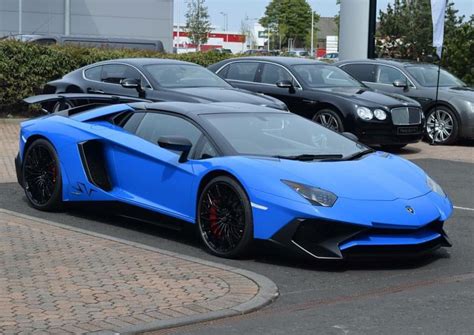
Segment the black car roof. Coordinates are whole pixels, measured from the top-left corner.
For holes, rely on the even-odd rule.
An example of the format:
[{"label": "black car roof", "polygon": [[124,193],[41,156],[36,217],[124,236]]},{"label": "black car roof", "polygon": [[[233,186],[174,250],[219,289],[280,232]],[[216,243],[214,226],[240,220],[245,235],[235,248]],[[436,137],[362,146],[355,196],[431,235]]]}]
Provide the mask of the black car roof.
[{"label": "black car roof", "polygon": [[243,57],[231,58],[223,62],[244,60],[267,61],[272,62],[288,66],[292,65],[307,64],[319,64],[328,65],[328,63],[314,60],[310,59],[295,57],[270,56],[257,56],[253,57]]},{"label": "black car roof", "polygon": [[123,58],[121,59],[116,59],[103,61],[99,62],[89,65],[89,66],[94,65],[106,64],[115,63],[123,63],[132,65],[137,66],[151,65],[158,64],[185,64],[199,66],[195,64],[190,62],[181,61],[173,59],[151,58]]},{"label": "black car roof", "polygon": [[336,62],[335,65],[342,65],[348,63],[364,63],[371,62],[375,63],[391,65],[395,66],[402,67],[409,65],[420,65],[433,66],[435,65],[431,63],[421,62],[417,62],[412,60],[402,59],[380,58],[376,58],[378,59],[353,59]]},{"label": "black car roof", "polygon": [[288,113],[290,112],[271,108],[272,107],[260,106],[246,103],[230,102],[221,102],[201,104],[200,103],[178,102],[161,102],[149,103],[139,102],[129,104],[132,108],[141,109],[145,109],[151,111],[165,111],[185,115],[219,114],[228,113],[257,113],[261,112],[266,113],[270,112],[281,113]]}]

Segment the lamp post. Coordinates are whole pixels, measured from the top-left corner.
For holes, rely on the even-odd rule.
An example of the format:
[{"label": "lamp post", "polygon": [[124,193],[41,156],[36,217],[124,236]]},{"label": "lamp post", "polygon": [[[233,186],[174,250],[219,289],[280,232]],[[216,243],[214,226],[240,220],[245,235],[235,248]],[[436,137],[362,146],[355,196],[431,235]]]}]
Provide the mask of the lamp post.
[{"label": "lamp post", "polygon": [[311,49],[310,51],[311,57],[314,57],[314,11],[312,10],[311,28]]},{"label": "lamp post", "polygon": [[225,43],[226,42],[228,42],[228,13],[222,12],[220,12],[221,16],[222,14],[224,18],[224,30],[226,33]]},{"label": "lamp post", "polygon": [[18,16],[19,22],[18,33],[21,34],[22,34],[22,17],[23,7],[22,0],[19,0],[19,9],[18,14],[19,12],[19,18]]}]

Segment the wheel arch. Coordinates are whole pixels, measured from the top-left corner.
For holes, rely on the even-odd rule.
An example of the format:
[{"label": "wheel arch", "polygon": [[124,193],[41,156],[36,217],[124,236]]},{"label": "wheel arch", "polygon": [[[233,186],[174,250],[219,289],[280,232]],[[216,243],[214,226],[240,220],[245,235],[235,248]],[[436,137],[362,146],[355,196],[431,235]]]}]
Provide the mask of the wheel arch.
[{"label": "wheel arch", "polygon": [[343,124],[344,129],[346,129],[350,127],[350,122],[349,124],[347,115],[345,115],[342,111],[343,109],[332,103],[326,102],[325,102],[318,104],[318,107],[314,109],[311,116],[311,120],[312,119],[316,113],[322,110],[326,109],[330,109],[337,113],[341,120]]},{"label": "wheel arch", "polygon": [[207,184],[211,180],[219,176],[226,176],[231,178],[237,182],[243,189],[247,194],[248,197],[248,193],[245,188],[245,187],[239,180],[236,176],[228,171],[221,169],[217,169],[209,172],[202,177],[198,186],[196,196],[196,206],[198,206],[198,200],[201,193],[203,189]]},{"label": "wheel arch", "polygon": [[431,102],[430,102],[424,110],[425,116],[432,110],[437,107],[444,107],[449,109],[455,116],[459,124],[461,121],[461,117],[459,114],[459,113],[455,107],[448,102],[446,101],[436,101],[438,102],[433,101]]}]

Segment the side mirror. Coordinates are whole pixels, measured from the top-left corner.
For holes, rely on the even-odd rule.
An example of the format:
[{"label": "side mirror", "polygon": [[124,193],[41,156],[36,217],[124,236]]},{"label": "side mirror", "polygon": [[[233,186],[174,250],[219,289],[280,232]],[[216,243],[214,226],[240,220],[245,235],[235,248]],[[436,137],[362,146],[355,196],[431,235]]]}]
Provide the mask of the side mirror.
[{"label": "side mirror", "polygon": [[396,80],[393,82],[393,86],[396,87],[402,88],[407,90],[408,86],[407,82],[400,80]]},{"label": "side mirror", "polygon": [[188,155],[192,147],[192,143],[186,138],[177,136],[167,136],[165,137],[160,137],[158,140],[158,145],[161,147],[169,150],[181,152],[181,155],[178,162],[182,163],[187,161]]},{"label": "side mirror", "polygon": [[290,92],[293,93],[295,92],[293,82],[289,80],[281,80],[276,83],[276,86],[280,88],[285,88],[289,89]]},{"label": "side mirror", "polygon": [[359,140],[359,139],[355,134],[348,132],[342,132],[341,135],[351,140],[358,142]]},{"label": "side mirror", "polygon": [[145,90],[143,89],[141,85],[141,81],[139,79],[131,78],[125,78],[120,81],[121,86],[125,88],[136,89],[138,93],[140,98],[144,98],[146,97]]}]

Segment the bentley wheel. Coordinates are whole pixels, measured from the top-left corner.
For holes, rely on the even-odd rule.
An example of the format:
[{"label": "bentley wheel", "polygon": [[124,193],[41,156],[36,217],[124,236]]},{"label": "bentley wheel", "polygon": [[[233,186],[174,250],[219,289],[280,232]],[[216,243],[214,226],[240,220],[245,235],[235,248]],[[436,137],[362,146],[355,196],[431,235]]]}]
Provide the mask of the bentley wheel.
[{"label": "bentley wheel", "polygon": [[61,190],[62,186],[59,162],[55,149],[49,142],[43,139],[38,139],[31,144],[26,151],[23,160],[22,170],[25,194],[29,202],[34,208],[46,211],[58,210],[61,206]]},{"label": "bentley wheel", "polygon": [[317,123],[321,125],[334,131],[340,132],[344,132],[343,124],[341,119],[337,113],[331,109],[322,109],[315,113],[312,120]]},{"label": "bentley wheel", "polygon": [[441,106],[430,111],[427,116],[426,133],[429,141],[438,144],[450,144],[454,143],[457,139],[458,135],[458,122],[453,112],[445,107]]},{"label": "bentley wheel", "polygon": [[250,203],[244,190],[236,181],[229,177],[223,176],[219,176],[210,181],[204,188],[200,195],[198,205],[197,222],[200,236],[208,250],[213,254],[221,257],[234,258],[241,256],[248,251],[253,238],[253,221]]}]

